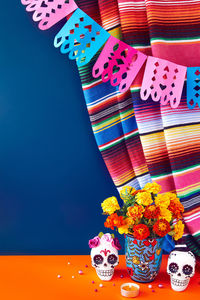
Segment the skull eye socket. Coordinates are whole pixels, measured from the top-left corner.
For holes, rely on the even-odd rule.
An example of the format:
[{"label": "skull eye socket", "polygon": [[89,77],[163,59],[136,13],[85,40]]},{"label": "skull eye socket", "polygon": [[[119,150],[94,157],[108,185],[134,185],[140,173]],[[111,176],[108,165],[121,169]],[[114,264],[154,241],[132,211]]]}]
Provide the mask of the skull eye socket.
[{"label": "skull eye socket", "polygon": [[186,275],[191,275],[193,271],[193,267],[189,265],[184,265],[183,268],[183,273]]},{"label": "skull eye socket", "polygon": [[177,264],[175,263],[170,263],[169,268],[170,272],[175,273],[177,272],[179,268]]},{"label": "skull eye socket", "polygon": [[100,255],[95,255],[94,258],[94,263],[97,265],[99,265],[103,263],[103,257]]},{"label": "skull eye socket", "polygon": [[117,261],[117,256],[113,254],[112,254],[108,256],[108,263],[112,265],[116,263]]}]

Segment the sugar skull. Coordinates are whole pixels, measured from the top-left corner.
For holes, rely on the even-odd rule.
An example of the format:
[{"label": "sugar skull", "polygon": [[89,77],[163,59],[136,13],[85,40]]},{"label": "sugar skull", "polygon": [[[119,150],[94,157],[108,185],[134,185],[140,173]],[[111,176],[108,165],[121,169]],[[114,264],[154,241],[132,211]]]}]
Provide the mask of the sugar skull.
[{"label": "sugar skull", "polygon": [[118,265],[119,261],[118,250],[122,249],[117,238],[112,238],[112,237],[109,233],[102,235],[101,238],[98,236],[88,242],[91,249],[91,261],[92,265],[96,270],[96,272],[99,278],[104,281],[108,281],[112,279],[114,272],[114,268]]},{"label": "sugar skull", "polygon": [[167,272],[170,276],[171,284],[172,289],[175,291],[184,291],[187,287],[189,283],[191,277],[193,277],[195,272],[195,264],[196,262],[194,254],[190,251],[184,251],[184,249],[176,248],[170,254],[168,260],[167,268]]}]

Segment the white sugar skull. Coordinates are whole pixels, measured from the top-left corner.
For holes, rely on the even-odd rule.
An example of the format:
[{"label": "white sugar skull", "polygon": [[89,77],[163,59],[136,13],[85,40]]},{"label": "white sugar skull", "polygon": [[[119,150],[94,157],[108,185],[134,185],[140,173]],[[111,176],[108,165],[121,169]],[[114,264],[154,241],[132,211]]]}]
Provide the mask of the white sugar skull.
[{"label": "white sugar skull", "polygon": [[112,279],[114,272],[114,268],[118,265],[119,261],[118,252],[121,248],[121,247],[117,238],[113,239],[111,235],[107,233],[108,234],[104,234],[101,238],[97,236],[93,239],[89,241],[89,245],[91,249],[91,259],[92,265],[96,270],[96,272],[98,276],[101,280],[108,281]]},{"label": "white sugar skull", "polygon": [[194,254],[190,251],[184,251],[176,250],[176,247],[175,250],[171,252],[168,259],[167,272],[170,276],[171,284],[172,289],[176,291],[184,291],[187,287],[189,283],[191,277],[194,276],[195,270],[195,264],[196,262]]}]

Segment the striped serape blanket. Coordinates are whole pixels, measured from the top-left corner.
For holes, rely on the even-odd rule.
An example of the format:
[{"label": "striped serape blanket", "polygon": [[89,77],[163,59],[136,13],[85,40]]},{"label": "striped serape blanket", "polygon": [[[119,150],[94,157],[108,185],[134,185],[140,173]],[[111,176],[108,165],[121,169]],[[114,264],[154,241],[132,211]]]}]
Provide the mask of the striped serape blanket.
[{"label": "striped serape blanket", "polygon": [[[127,185],[133,186],[138,189],[153,180],[162,185],[163,191],[175,191],[185,207],[184,219],[186,227],[185,235],[188,246],[195,254],[200,256],[200,112],[198,108],[189,111],[186,101],[186,88],[184,88],[181,103],[178,109],[173,109],[169,106],[163,106],[150,100],[143,102],[140,97],[141,78],[143,74],[139,74],[128,92],[120,93],[117,88],[92,77],[92,68],[97,57],[94,57],[90,63],[79,69],[82,86],[90,119],[97,144],[110,174],[118,190]],[[78,0],[76,4],[112,35],[122,40],[146,54],[165,59],[187,66],[198,66],[200,59],[200,1],[190,0],[177,1],[171,0],[138,1],[124,0]]]}]

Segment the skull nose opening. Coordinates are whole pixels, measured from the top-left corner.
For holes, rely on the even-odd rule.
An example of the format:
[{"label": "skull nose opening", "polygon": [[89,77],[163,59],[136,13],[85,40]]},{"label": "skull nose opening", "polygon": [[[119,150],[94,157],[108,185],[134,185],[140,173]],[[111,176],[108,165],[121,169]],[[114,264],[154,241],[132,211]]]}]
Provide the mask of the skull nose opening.
[{"label": "skull nose opening", "polygon": [[108,264],[104,263],[104,266],[107,267],[107,265]]},{"label": "skull nose opening", "polygon": [[181,273],[178,273],[177,276],[181,276]]}]

